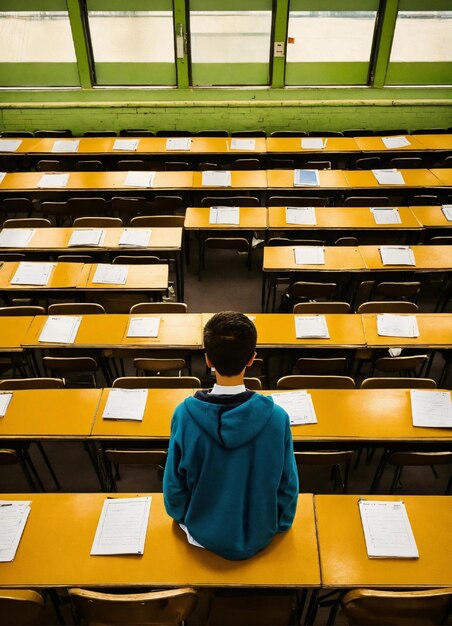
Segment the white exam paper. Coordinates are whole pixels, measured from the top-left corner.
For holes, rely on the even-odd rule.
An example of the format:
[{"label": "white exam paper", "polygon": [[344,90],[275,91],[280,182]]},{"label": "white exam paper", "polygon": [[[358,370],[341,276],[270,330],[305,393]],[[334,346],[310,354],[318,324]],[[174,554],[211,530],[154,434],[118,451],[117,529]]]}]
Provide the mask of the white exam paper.
[{"label": "white exam paper", "polygon": [[138,147],[139,143],[139,139],[115,139],[113,146],[113,150],[126,151],[136,151]]},{"label": "white exam paper", "polygon": [[105,499],[91,550],[91,555],[138,554],[143,555],[151,502],[151,497],[146,497]]},{"label": "white exam paper", "polygon": [[13,395],[12,392],[4,392],[0,393],[0,417],[4,417],[6,414],[9,405]]},{"label": "white exam paper", "polygon": [[419,554],[404,503],[400,501],[381,501],[359,500],[359,509],[365,538],[368,557],[405,558],[418,558]]},{"label": "white exam paper", "polygon": [[294,248],[295,262],[298,265],[325,265],[325,254],[323,246],[300,246]]},{"label": "white exam paper", "polygon": [[231,187],[231,171],[212,170],[202,171],[202,186],[225,187]]},{"label": "white exam paper", "polygon": [[104,229],[75,229],[72,233],[68,243],[68,247],[89,246],[98,246],[100,245],[104,235]]},{"label": "white exam paper", "polygon": [[312,338],[330,338],[328,329],[325,317],[322,315],[315,315],[311,316],[305,315],[301,316],[295,315],[295,331],[297,339]]},{"label": "white exam paper", "polygon": [[56,153],[73,153],[78,151],[80,140],[77,139],[73,140],[58,140],[54,141],[51,152]]},{"label": "white exam paper", "polygon": [[372,171],[378,183],[382,185],[405,185],[405,182],[401,172],[396,169],[377,169]]},{"label": "white exam paper", "polygon": [[400,215],[397,208],[385,208],[373,207],[369,209],[373,215],[376,224],[382,225],[385,224],[400,224],[401,220]]},{"label": "white exam paper", "polygon": [[38,340],[39,342],[69,344],[73,344],[82,320],[82,316],[50,316],[46,321]]},{"label": "white exam paper", "polygon": [[291,425],[297,425],[317,423],[317,419],[311,395],[306,390],[283,393],[273,393],[272,396],[274,403],[280,406],[288,413]]},{"label": "white exam paper", "polygon": [[129,266],[127,265],[120,265],[99,264],[98,263],[92,280],[92,284],[120,284],[124,285],[126,283],[128,274]]},{"label": "white exam paper", "polygon": [[192,139],[188,137],[189,138],[168,138],[166,141],[166,151],[186,151],[190,150],[191,146]]},{"label": "white exam paper", "polygon": [[380,246],[380,253],[383,265],[406,265],[415,266],[415,259],[413,250],[408,246]]},{"label": "white exam paper", "polygon": [[391,149],[404,147],[412,144],[405,136],[390,136],[388,137],[383,137],[381,138],[386,148]]},{"label": "white exam paper", "polygon": [[127,337],[147,337],[154,338],[158,337],[159,328],[160,322],[161,317],[130,317],[129,324],[127,332]]},{"label": "white exam paper", "polygon": [[18,285],[26,285],[47,286],[53,268],[56,267],[56,263],[36,263],[20,262],[18,267],[11,281],[11,284]]},{"label": "white exam paper", "polygon": [[124,186],[136,187],[140,187],[145,188],[153,186],[155,177],[155,171],[129,171],[126,176],[124,183]]},{"label": "white exam paper", "polygon": [[414,315],[379,314],[377,316],[377,331],[379,336],[401,337],[414,338],[419,336],[419,331],[416,316]]},{"label": "white exam paper", "polygon": [[6,175],[6,172],[0,172],[0,183],[2,182]]},{"label": "white exam paper", "polygon": [[317,138],[313,137],[311,138],[307,137],[309,138],[301,138],[301,148],[304,149],[324,149],[326,146],[326,142],[327,140],[323,138]]},{"label": "white exam paper", "polygon": [[101,418],[106,419],[125,420],[134,421],[143,421],[144,414],[148,396],[148,389],[117,389],[110,389],[107,401]]},{"label": "white exam paper", "polygon": [[44,174],[40,179],[38,183],[38,188],[62,188],[66,187],[68,181],[69,175],[68,173],[59,174],[55,174]]},{"label": "white exam paper", "polygon": [[2,500],[0,503],[0,562],[10,562],[14,560],[17,550],[20,541],[30,512],[30,501],[10,501]]},{"label": "white exam paper", "polygon": [[316,187],[320,186],[319,174],[318,170],[310,169],[294,169],[294,186],[303,186]]},{"label": "white exam paper", "polygon": [[246,139],[232,138],[230,142],[230,150],[252,151],[256,151],[256,139]]},{"label": "white exam paper", "polygon": [[448,221],[452,222],[452,205],[442,205],[442,211],[444,215]]},{"label": "white exam paper", "polygon": [[452,406],[450,392],[446,391],[427,391],[410,389],[411,408],[413,425],[419,427],[445,427],[452,428]]},{"label": "white exam paper", "polygon": [[286,207],[286,224],[311,225],[315,226],[317,224],[316,217],[315,207]]},{"label": "white exam paper", "polygon": [[226,224],[239,225],[240,219],[240,212],[239,207],[230,207],[226,206],[224,207],[219,206],[215,207],[211,207],[209,214],[209,224]]},{"label": "white exam paper", "polygon": [[135,228],[124,228],[119,240],[119,246],[130,247],[148,247],[151,236],[152,230],[143,228]]},{"label": "white exam paper", "polygon": [[18,247],[22,248],[27,246],[33,236],[35,232],[35,229],[13,229],[5,228],[0,233],[0,247],[6,247],[4,248],[14,247]]},{"label": "white exam paper", "polygon": [[22,142],[22,140],[20,139],[0,139],[0,152],[14,152],[18,149]]}]

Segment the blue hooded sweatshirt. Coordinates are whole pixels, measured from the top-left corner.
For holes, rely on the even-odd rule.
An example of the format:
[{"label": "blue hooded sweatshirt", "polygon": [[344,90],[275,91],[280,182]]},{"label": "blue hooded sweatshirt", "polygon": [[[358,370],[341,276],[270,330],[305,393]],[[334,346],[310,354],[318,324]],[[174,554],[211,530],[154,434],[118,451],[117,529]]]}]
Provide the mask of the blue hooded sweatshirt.
[{"label": "blue hooded sweatshirt", "polygon": [[164,500],[167,513],[179,523],[185,524],[192,537],[204,547],[227,559],[234,560],[247,559],[268,545],[275,534],[287,530],[292,525],[298,498],[298,479],[288,415],[268,397],[248,391],[234,396],[214,396],[202,391],[188,398],[176,408],[172,421],[170,442],[163,484]]}]

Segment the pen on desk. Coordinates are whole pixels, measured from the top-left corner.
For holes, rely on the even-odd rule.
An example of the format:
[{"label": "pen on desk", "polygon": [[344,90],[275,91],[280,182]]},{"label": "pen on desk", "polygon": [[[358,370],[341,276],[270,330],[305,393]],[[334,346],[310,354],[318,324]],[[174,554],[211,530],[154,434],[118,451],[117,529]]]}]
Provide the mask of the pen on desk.
[{"label": "pen on desk", "polygon": [[12,503],[6,503],[4,504],[0,504],[0,508],[12,506]]}]

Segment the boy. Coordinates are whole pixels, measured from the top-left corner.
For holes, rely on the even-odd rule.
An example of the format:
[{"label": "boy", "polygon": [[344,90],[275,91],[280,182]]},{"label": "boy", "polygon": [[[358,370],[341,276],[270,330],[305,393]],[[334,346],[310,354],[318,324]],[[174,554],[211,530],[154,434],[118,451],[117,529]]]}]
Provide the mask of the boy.
[{"label": "boy", "polygon": [[245,369],[254,361],[257,334],[254,324],[240,312],[220,312],[211,318],[203,329],[206,365],[216,369],[216,383],[211,392],[199,391],[176,408],[172,421],[170,442],[163,484],[165,506],[168,514],[178,522],[186,533],[189,541],[231,560],[247,559],[269,544],[275,534],[289,529],[295,516],[298,494],[298,477],[288,416],[271,398],[246,390],[243,381]]}]

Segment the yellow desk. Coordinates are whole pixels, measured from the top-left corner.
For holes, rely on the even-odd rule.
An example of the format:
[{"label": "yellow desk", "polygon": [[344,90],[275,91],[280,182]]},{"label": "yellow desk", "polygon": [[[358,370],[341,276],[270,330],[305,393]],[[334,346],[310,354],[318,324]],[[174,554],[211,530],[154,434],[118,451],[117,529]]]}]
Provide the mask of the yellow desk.
[{"label": "yellow desk", "polygon": [[423,149],[432,150],[452,150],[452,134],[441,133],[443,134],[428,134],[416,135],[417,142],[422,145]]},{"label": "yellow desk", "polygon": [[295,259],[294,246],[287,246],[268,246],[264,247],[263,267],[264,272],[305,272],[360,271],[364,270],[366,266],[360,253],[360,248],[349,246],[324,246],[325,258],[325,265],[310,265],[296,264]]},{"label": "yellow desk", "polygon": [[432,228],[452,228],[452,221],[447,220],[442,210],[441,206],[414,206],[409,208],[423,227]]},{"label": "yellow desk", "polygon": [[452,586],[452,557],[450,543],[450,530],[452,526],[452,498],[445,496],[363,496],[364,499],[389,501],[400,500],[404,501],[419,553],[419,559],[406,559],[368,558],[358,506],[359,495],[317,495],[315,499],[315,512],[319,545],[322,582],[322,587],[345,588],[361,587],[382,588],[410,588],[445,587]]},{"label": "yellow desk", "polygon": [[267,228],[267,210],[263,207],[239,207],[239,224],[211,224],[209,221],[210,211],[210,207],[188,207],[186,210],[184,226],[186,230],[248,230],[261,230]]},{"label": "yellow desk", "polygon": [[[421,230],[421,225],[415,215],[413,210],[408,207],[397,207],[401,221],[401,224],[377,224],[369,207],[315,207],[315,211],[317,224],[315,226],[309,225],[286,224],[286,207],[269,207],[268,212],[268,229],[301,230],[334,229],[339,230],[374,230],[378,231],[391,229],[392,230]],[[290,206],[290,198],[287,199],[288,206]]]},{"label": "yellow desk", "polygon": [[20,264],[19,262],[4,262],[0,267],[0,289],[11,291],[25,291],[46,290],[75,289],[81,282],[84,267],[83,263],[55,263],[55,267],[51,271],[47,285],[20,285],[12,284],[11,282]]},{"label": "yellow desk", "polygon": [[232,189],[267,189],[267,170],[231,170],[231,185],[227,187],[219,186],[208,186],[202,184],[202,171],[192,172],[193,178],[193,188],[197,190],[206,190],[208,191],[214,189],[218,190],[218,193]]},{"label": "yellow desk", "polygon": [[436,177],[437,181],[436,186],[444,185],[449,187],[452,186],[452,168],[436,168],[431,170],[432,174]]},{"label": "yellow desk", "polygon": [[389,148],[384,144],[383,137],[378,136],[360,137],[356,137],[355,140],[360,150],[364,152],[374,151],[379,152],[388,152],[401,151],[406,152],[413,151],[422,151],[426,149],[420,140],[420,136],[416,135],[406,135],[405,137],[410,143],[409,145],[395,148]]},{"label": "yellow desk", "polygon": [[[144,315],[131,316],[120,314],[107,314],[105,315],[83,315],[77,335],[73,344],[67,344],[45,343],[39,342],[39,337],[48,316],[35,316],[23,339],[23,345],[32,348],[84,347],[101,348],[166,348],[174,348],[198,349],[202,346],[201,314],[163,314],[158,316]],[[127,337],[127,333],[130,317],[160,317],[159,336],[154,338]]]},{"label": "yellow desk", "polygon": [[421,271],[448,271],[452,270],[452,246],[432,245],[409,246],[413,250],[416,266],[400,265],[383,265],[379,246],[360,246],[359,249],[366,266],[368,270],[389,271],[393,270],[410,272]]},{"label": "yellow desk", "polygon": [[96,412],[102,393],[102,389],[32,389],[28,390],[14,390],[5,416],[0,419],[0,439],[23,439],[34,438],[45,439],[50,438],[87,439],[90,434]]},{"label": "yellow desk", "polygon": [[430,314],[416,314],[417,322],[420,336],[415,338],[379,336],[377,332],[377,318],[376,314],[363,314],[362,318],[366,344],[370,347],[376,348],[381,347],[401,346],[406,347],[431,349],[448,348],[452,348],[452,315],[445,313],[434,313]]},{"label": "yellow desk", "polygon": [[118,586],[173,587],[190,585],[194,586],[285,587],[320,587],[320,573],[314,515],[313,496],[309,494],[300,495],[297,513],[291,529],[276,536],[268,547],[251,559],[244,561],[228,561],[206,550],[191,546],[181,528],[165,513],[162,494],[113,494],[113,497],[132,497],[136,495],[152,495],[152,500],[144,554],[140,556],[133,555],[89,556],[102,507],[107,494],[7,494],[0,497],[5,499],[32,500],[30,514],[14,562],[0,564],[0,587],[55,587],[88,586],[107,587]]},{"label": "yellow desk", "polygon": [[23,343],[31,325],[35,319],[31,316],[19,316],[4,317],[0,317],[0,352],[21,352]]},{"label": "yellow desk", "polygon": [[357,145],[357,139],[349,137],[324,137],[323,139],[326,144],[324,148],[302,148],[302,139],[306,138],[294,137],[281,138],[275,137],[271,137],[266,139],[267,145],[267,153],[271,154],[274,153],[294,154],[299,153],[315,153],[316,158],[319,154],[337,152],[358,152],[362,149]]},{"label": "yellow desk", "polygon": [[322,189],[348,189],[350,186],[343,170],[319,170],[319,186],[294,186],[294,170],[267,170],[268,189],[294,189],[302,191],[309,191],[311,195],[316,195],[317,190]]},{"label": "yellow desk", "polygon": [[350,188],[381,188],[386,190],[395,189],[399,190],[401,189],[415,187],[435,187],[442,186],[447,183],[442,182],[435,174],[435,171],[444,171],[442,170],[414,169],[402,169],[400,170],[406,185],[380,185],[371,170],[358,170],[354,171],[348,170],[344,173],[347,181]]}]

